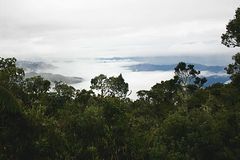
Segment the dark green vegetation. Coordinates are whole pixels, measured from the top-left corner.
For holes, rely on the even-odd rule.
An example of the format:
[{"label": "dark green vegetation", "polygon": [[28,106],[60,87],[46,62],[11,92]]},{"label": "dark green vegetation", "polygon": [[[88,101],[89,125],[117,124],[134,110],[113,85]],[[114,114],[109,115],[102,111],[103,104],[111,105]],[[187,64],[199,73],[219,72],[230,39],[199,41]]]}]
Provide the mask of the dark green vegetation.
[{"label": "dark green vegetation", "polygon": [[228,47],[240,47],[240,26],[239,28],[240,24],[240,9],[239,7],[236,11],[234,19],[230,21],[226,27],[227,30],[225,34],[222,34],[222,43]]},{"label": "dark green vegetation", "polygon": [[[64,83],[56,82],[54,88],[50,91],[50,82],[39,76],[30,78],[24,78],[24,70],[16,66],[16,58],[0,58],[0,159],[15,160],[101,160],[123,160],[127,159],[152,160],[158,159],[169,160],[240,160],[240,53],[233,57],[234,62],[225,69],[231,77],[232,82],[228,84],[215,84],[206,88],[201,87],[206,83],[206,79],[198,76],[200,72],[192,65],[181,62],[175,67],[175,75],[173,79],[156,84],[148,91],[143,90],[138,92],[139,99],[133,101],[128,98],[129,91],[128,86],[121,75],[109,78],[104,75],[99,75],[91,80],[91,89],[96,90],[97,94],[90,90],[78,90]],[[239,23],[239,16],[228,24],[230,30],[232,24]],[[230,37],[237,44],[233,46],[240,46],[234,36]],[[223,41],[232,44],[230,38],[226,41],[223,35]],[[226,34],[233,33],[228,30]],[[239,36],[239,32],[234,35]]]}]

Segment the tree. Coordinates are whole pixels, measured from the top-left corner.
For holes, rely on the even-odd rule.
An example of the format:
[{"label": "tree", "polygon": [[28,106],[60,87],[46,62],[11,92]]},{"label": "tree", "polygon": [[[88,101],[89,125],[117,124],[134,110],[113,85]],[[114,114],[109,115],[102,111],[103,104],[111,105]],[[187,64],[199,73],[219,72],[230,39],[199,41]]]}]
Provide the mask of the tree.
[{"label": "tree", "polygon": [[[238,8],[235,13],[235,15],[234,19],[230,20],[230,21],[226,27],[227,30],[225,34],[222,34],[222,44],[226,45],[228,47],[240,47],[240,8]],[[230,77],[232,81],[232,84],[239,86],[240,78],[240,53],[236,53],[232,58],[235,62],[233,64],[229,64],[227,68],[224,70],[228,71],[226,72],[231,75]]]},{"label": "tree", "polygon": [[75,102],[76,102],[81,105],[85,107],[86,106],[87,106],[92,98],[96,96],[95,95],[93,91],[91,90],[88,91],[84,89],[83,90],[79,91],[81,90],[77,90],[76,95]]},{"label": "tree", "polygon": [[222,34],[222,44],[223,44],[228,47],[240,47],[240,9],[239,7],[236,11],[234,19],[230,20],[230,21],[226,27],[227,30],[225,34]]},{"label": "tree", "polygon": [[98,75],[100,76],[97,76],[91,80],[91,84],[90,88],[96,90],[100,91],[102,97],[109,96],[113,97],[126,98],[127,95],[129,90],[128,87],[128,83],[126,83],[121,74],[117,77],[113,77],[113,76],[108,78],[108,77],[102,74]]},{"label": "tree", "polygon": [[0,57],[0,83],[4,85],[6,85],[11,88],[12,86],[13,88],[13,84],[19,84],[23,79],[25,75],[24,70],[22,68],[18,68],[16,65],[16,58],[7,58],[5,59]]},{"label": "tree", "polygon": [[197,87],[201,88],[207,81],[207,79],[205,77],[201,78],[200,77],[196,77],[194,83]]},{"label": "tree", "polygon": [[4,87],[0,86],[0,112],[6,112],[15,113],[21,111],[19,110],[20,108],[16,98],[6,89]]},{"label": "tree", "polygon": [[227,73],[231,75],[230,77],[232,81],[233,84],[239,86],[240,86],[240,53],[237,53],[237,54],[232,57],[232,58],[235,62],[233,64],[229,64],[227,68],[226,69]]},{"label": "tree", "polygon": [[128,87],[128,83],[126,83],[122,76],[122,74],[121,74],[117,77],[110,77],[109,80],[109,85],[110,95],[112,96],[121,97],[119,98],[124,98],[126,97],[129,90]]},{"label": "tree", "polygon": [[94,90],[99,90],[101,94],[101,96],[106,96],[108,93],[108,85],[107,87],[108,83],[108,79],[106,75],[100,74],[101,75],[94,77],[96,78],[91,79],[91,84],[90,88]]},{"label": "tree", "polygon": [[[104,152],[99,152],[99,150],[103,150],[103,148],[107,142],[106,141],[104,137],[106,133],[106,129],[104,120],[102,114],[102,108],[95,106],[90,106],[88,107],[83,111],[76,106],[71,106],[73,107],[67,107],[63,110],[61,110],[59,118],[59,121],[61,125],[61,129],[63,130],[64,136],[66,139],[67,147],[66,151],[67,150],[71,157],[70,159],[76,160],[79,159],[93,159],[91,160],[100,159],[105,159],[103,158],[99,158],[100,153],[104,154]],[[64,119],[61,117],[65,117]]]},{"label": "tree", "polygon": [[33,94],[40,95],[38,94],[46,93],[50,88],[50,83],[51,85],[50,81],[46,80],[45,80],[40,76],[35,76],[37,77],[33,77],[25,79],[25,86],[26,92]]},{"label": "tree", "polygon": [[25,74],[23,69],[16,66],[16,58],[1,58],[0,56],[0,85],[5,87],[7,89],[11,91],[13,95],[17,97],[17,98],[21,98],[23,96],[21,90],[21,85],[23,81]]},{"label": "tree", "polygon": [[171,80],[163,81],[160,83],[155,84],[151,89],[150,91],[146,91],[142,90],[137,92],[138,96],[143,100],[146,100],[153,104],[171,104],[173,105],[177,103],[178,101],[178,97],[177,92],[180,86],[175,82],[177,82],[176,79],[169,79]]},{"label": "tree", "polygon": [[195,69],[194,70],[194,65],[190,64],[187,65],[186,63],[182,62],[180,62],[175,68],[175,77],[173,78],[177,79],[177,83],[183,86],[184,87],[193,85],[194,86],[198,87],[202,87],[205,82],[206,84],[207,79],[203,77],[203,78],[198,77],[198,76],[200,73],[201,72]]},{"label": "tree", "polygon": [[51,83],[49,82],[51,81],[45,80],[41,77],[39,76],[35,76],[37,77],[33,77],[25,79],[23,85],[23,90],[29,95],[31,103],[34,103],[34,101],[39,100],[40,96],[41,96],[49,91]]},{"label": "tree", "polygon": [[214,160],[221,159],[234,159],[237,157],[231,158],[227,154],[224,147],[222,145],[223,139],[221,139],[220,134],[216,129],[217,118],[215,121],[214,117],[207,112],[203,110],[199,109],[195,109],[188,112],[181,110],[176,111],[175,113],[171,114],[162,122],[159,132],[156,136],[157,137],[154,143],[153,152],[153,157],[150,159],[167,159],[171,160],[173,159],[180,160],[178,159],[190,160],[194,159],[199,160],[210,159]]},{"label": "tree", "polygon": [[187,65],[186,63],[182,62],[180,62],[175,68],[175,78],[179,79],[178,80],[177,82],[183,86],[186,86],[193,83],[194,81],[194,80],[199,73],[200,75],[200,71],[198,71],[194,69],[194,65],[189,65],[191,64]]},{"label": "tree", "polygon": [[60,82],[55,82],[55,86],[54,89],[57,93],[58,96],[62,98],[65,102],[70,100],[74,98],[75,96],[75,88],[64,83]]},{"label": "tree", "polygon": [[35,134],[32,132],[34,129],[31,124],[31,123],[28,119],[23,113],[17,100],[11,93],[11,92],[4,88],[0,86],[0,159],[7,159],[11,160],[16,159],[35,159],[33,158],[35,154],[33,154],[34,150],[33,139],[34,141]]}]

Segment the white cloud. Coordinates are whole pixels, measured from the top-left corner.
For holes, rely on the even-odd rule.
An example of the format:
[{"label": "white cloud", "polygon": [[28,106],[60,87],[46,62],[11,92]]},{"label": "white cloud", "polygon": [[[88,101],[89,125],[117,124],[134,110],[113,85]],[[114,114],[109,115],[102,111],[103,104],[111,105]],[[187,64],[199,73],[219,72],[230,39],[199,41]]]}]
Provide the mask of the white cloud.
[{"label": "white cloud", "polygon": [[236,0],[201,0],[172,0],[168,1],[148,0],[83,0],[0,0],[0,55],[10,56],[27,56],[31,55],[44,56],[73,56],[77,57],[88,56],[122,56],[180,54],[187,54],[191,55],[200,53],[207,54],[216,54],[233,53],[234,51],[220,45],[220,36],[225,30],[225,26],[229,19],[233,17],[235,10],[239,4]]}]

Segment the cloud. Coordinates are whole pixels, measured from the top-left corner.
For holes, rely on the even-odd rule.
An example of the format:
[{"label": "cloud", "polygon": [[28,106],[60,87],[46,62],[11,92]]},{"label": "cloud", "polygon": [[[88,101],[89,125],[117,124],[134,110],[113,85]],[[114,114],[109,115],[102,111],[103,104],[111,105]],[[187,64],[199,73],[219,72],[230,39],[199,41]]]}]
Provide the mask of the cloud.
[{"label": "cloud", "polygon": [[77,57],[88,56],[92,57],[111,56],[161,55],[169,54],[174,55],[187,54],[192,55],[201,53],[210,54],[217,54],[232,53],[236,50],[230,50],[220,45],[220,36],[225,30],[225,26],[229,19],[234,16],[234,11],[239,4],[233,0],[213,0],[209,1],[205,0],[181,0],[162,1],[156,0],[91,0],[86,1],[82,0],[17,0],[0,0],[0,55],[27,56],[72,56]]}]

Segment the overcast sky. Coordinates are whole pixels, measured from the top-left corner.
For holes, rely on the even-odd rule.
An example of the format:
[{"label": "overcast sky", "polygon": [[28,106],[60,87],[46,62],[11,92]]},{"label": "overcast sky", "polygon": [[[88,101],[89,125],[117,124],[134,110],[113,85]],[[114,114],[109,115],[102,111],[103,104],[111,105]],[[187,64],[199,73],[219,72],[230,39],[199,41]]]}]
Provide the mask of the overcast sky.
[{"label": "overcast sky", "polygon": [[221,34],[225,31],[225,27],[229,20],[233,18],[235,11],[239,5],[239,0],[0,0],[0,56],[14,56],[18,57],[25,56],[43,56],[47,57],[64,56],[74,57],[135,56],[187,55],[208,54],[228,54],[234,51],[221,45]]}]

